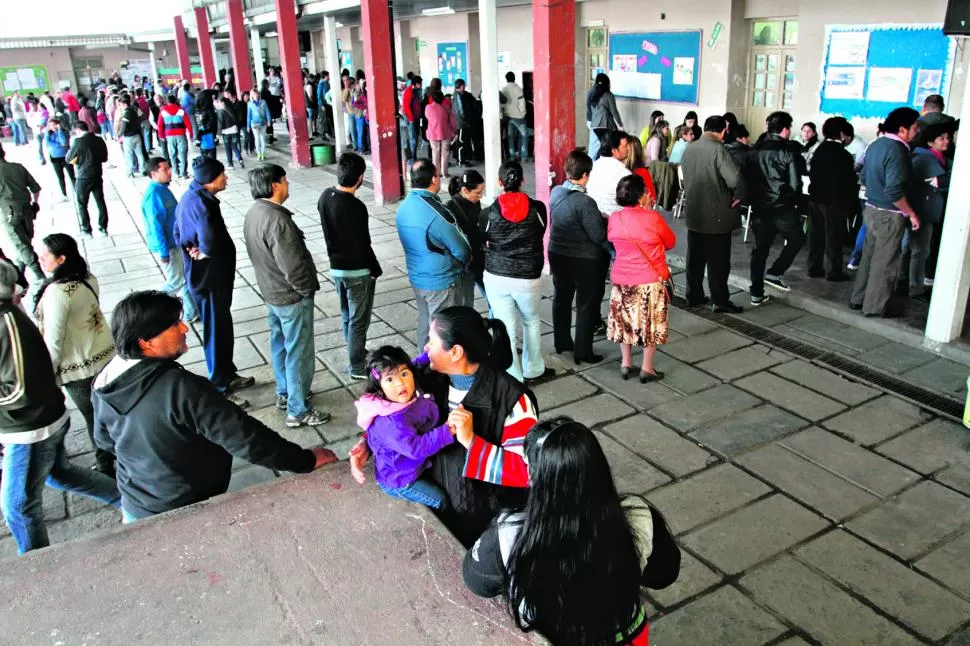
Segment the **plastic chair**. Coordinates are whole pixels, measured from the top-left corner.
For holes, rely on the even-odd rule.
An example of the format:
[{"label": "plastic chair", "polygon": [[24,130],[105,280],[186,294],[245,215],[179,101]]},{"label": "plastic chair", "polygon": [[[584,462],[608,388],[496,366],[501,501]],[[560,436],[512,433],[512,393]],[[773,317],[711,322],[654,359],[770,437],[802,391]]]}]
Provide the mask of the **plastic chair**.
[{"label": "plastic chair", "polygon": [[683,209],[685,202],[684,177],[682,166],[678,164],[677,169],[678,182],[679,186],[678,196],[673,209],[673,217],[676,219],[683,217]]}]

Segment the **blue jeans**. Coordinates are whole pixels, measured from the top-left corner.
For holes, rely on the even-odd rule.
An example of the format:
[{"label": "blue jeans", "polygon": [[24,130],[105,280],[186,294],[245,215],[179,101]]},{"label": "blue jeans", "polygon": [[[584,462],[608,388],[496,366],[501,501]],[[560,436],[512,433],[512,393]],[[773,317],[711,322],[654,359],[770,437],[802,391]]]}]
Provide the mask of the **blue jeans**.
[{"label": "blue jeans", "polygon": [[237,158],[241,165],[243,165],[243,160],[240,148],[240,138],[239,134],[223,134],[223,140],[227,158],[227,165],[230,167],[234,167],[232,154],[234,150]]},{"label": "blue jeans", "polygon": [[[546,367],[541,352],[541,327],[540,314],[541,294],[538,289],[521,291],[510,291],[503,285],[486,273],[483,280],[489,303],[495,318],[501,320],[506,326],[511,342],[513,361],[508,373],[520,381],[524,378],[535,378],[542,375]],[[521,362],[515,350],[518,330],[517,319],[517,311],[522,317],[522,353]]]},{"label": "blue jeans", "polygon": [[6,523],[17,544],[19,554],[50,545],[43,514],[43,490],[45,483],[53,488],[87,496],[117,508],[120,504],[120,498],[115,481],[100,472],[75,466],[68,461],[64,445],[64,440],[70,426],[69,420],[49,438],[32,444],[4,444],[3,477],[0,483],[0,501]]},{"label": "blue jeans", "polygon": [[[46,160],[43,153],[44,147],[44,138],[42,135],[35,133],[35,138],[39,159],[42,165],[46,163]],[[71,168],[73,169],[73,165]]]},{"label": "blue jeans", "polygon": [[850,262],[857,265],[861,259],[865,240],[867,232],[867,227],[864,222],[860,228],[859,232],[857,236],[853,250],[850,255]]},{"label": "blue jeans", "polygon": [[160,263],[167,282],[160,289],[173,296],[181,297],[183,306],[183,319],[191,320],[199,316],[194,299],[188,288],[184,273],[183,257],[181,248],[171,248],[169,252],[169,263]]},{"label": "blue jeans", "polygon": [[365,147],[364,143],[365,141],[365,131],[367,122],[364,116],[355,116],[356,128],[356,132],[357,152],[363,152]]},{"label": "blue jeans", "polygon": [[589,139],[589,143],[587,147],[587,154],[591,159],[596,160],[598,157],[601,146],[601,141],[599,136],[592,127],[588,127]]},{"label": "blue jeans", "polygon": [[234,339],[233,321],[231,315],[232,285],[230,284],[221,288],[204,293],[193,293],[203,324],[203,345],[209,380],[219,392],[226,392],[232,380],[236,375],[237,369],[233,361]]},{"label": "blue jeans", "polygon": [[147,172],[147,160],[143,149],[140,135],[123,136],[122,143],[123,151],[126,164],[126,171],[129,176],[133,175],[136,171]]},{"label": "blue jeans", "polygon": [[404,487],[396,488],[389,488],[378,483],[378,486],[387,494],[396,498],[425,505],[434,509],[440,509],[445,506],[447,499],[447,494],[441,488],[427,480],[423,479],[418,479],[413,483]]},{"label": "blue jeans", "polygon": [[14,145],[26,145],[28,142],[27,132],[28,128],[26,119],[12,119],[11,124],[13,129]]},{"label": "blue jeans", "polygon": [[415,160],[416,158],[419,133],[420,133],[419,126],[416,122],[407,122],[408,140],[408,156],[409,160]]},{"label": "blue jeans", "polygon": [[526,119],[509,118],[507,125],[507,138],[508,156],[511,158],[516,156],[514,144],[516,132],[518,133],[519,143],[519,150],[518,159],[525,160],[528,156],[528,146],[529,140]]},{"label": "blue jeans", "polygon": [[365,373],[366,345],[367,332],[371,319],[376,282],[373,278],[368,276],[359,278],[333,278],[339,298],[342,322],[342,332],[347,347],[349,364],[348,369],[350,374],[361,375]]},{"label": "blue jeans", "polygon": [[314,348],[313,311],[313,298],[305,298],[299,302],[291,305],[273,305],[267,304],[272,361],[275,379],[277,396],[287,397],[287,412],[289,416],[300,417],[308,411],[307,401],[315,367]]},{"label": "blue jeans", "polygon": [[102,128],[102,134],[114,138],[114,131],[113,124],[110,118],[106,118],[105,121],[100,124]]},{"label": "blue jeans", "polygon": [[149,121],[143,121],[141,125],[145,156],[150,156],[153,149],[153,130]]},{"label": "blue jeans", "polygon": [[356,140],[356,128],[354,115],[348,113],[344,113],[346,136],[351,149],[357,150],[359,144]]}]

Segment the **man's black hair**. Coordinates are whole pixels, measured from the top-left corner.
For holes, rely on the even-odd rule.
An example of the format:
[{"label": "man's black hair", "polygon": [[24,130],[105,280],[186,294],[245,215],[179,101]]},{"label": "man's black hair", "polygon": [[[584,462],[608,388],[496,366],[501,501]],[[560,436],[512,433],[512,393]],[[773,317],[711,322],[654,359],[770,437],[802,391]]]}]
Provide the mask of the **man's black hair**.
[{"label": "man's black hair", "polygon": [[723,116],[719,115],[712,115],[705,120],[703,130],[704,132],[721,133],[724,131],[727,126],[727,122]]},{"label": "man's black hair", "polygon": [[506,73],[505,78],[507,82],[512,83],[514,82],[516,77],[514,73],[510,71]]},{"label": "man's black hair", "polygon": [[885,121],[885,132],[888,134],[896,135],[900,128],[910,128],[913,124],[917,122],[920,116],[919,112],[912,108],[906,107],[899,107],[890,112]]},{"label": "man's black hair", "polygon": [[792,117],[789,113],[782,111],[777,111],[772,113],[767,117],[766,122],[767,130],[769,134],[780,134],[783,130],[792,128],[794,122]]},{"label": "man's black hair", "polygon": [[162,163],[168,164],[170,163],[167,159],[160,157],[156,157],[149,158],[148,162],[148,166],[149,174],[153,173],[158,171]]},{"label": "man's black hair", "polygon": [[119,356],[125,359],[139,359],[144,357],[139,341],[152,339],[179,322],[182,311],[182,304],[180,299],[160,291],[152,290],[131,293],[119,302],[114,308],[111,320],[111,332]]},{"label": "man's black hair", "polygon": [[263,163],[251,170],[248,176],[253,199],[263,199],[273,197],[273,185],[281,182],[286,175],[285,169],[281,165],[270,163]]},{"label": "man's black hair", "polygon": [[339,157],[337,165],[338,169],[337,174],[338,184],[342,187],[347,188],[351,188],[355,187],[360,179],[364,175],[366,168],[366,164],[363,158],[359,155],[353,152],[345,152]]},{"label": "man's black hair", "polygon": [[436,169],[431,160],[425,159],[419,159],[412,164],[410,171],[410,177],[412,188],[422,189],[426,189],[431,186],[436,175]]}]

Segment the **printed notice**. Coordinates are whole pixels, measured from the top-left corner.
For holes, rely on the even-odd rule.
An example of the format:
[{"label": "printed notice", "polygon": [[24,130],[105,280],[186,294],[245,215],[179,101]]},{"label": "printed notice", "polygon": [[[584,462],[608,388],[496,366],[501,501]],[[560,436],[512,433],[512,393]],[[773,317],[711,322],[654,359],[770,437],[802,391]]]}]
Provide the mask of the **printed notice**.
[{"label": "printed notice", "polygon": [[865,67],[828,67],[824,87],[824,96],[828,99],[862,99],[864,95]]},{"label": "printed notice", "polygon": [[631,55],[613,55],[612,70],[622,72],[629,72],[633,73],[637,72],[638,60],[638,56],[635,54]]},{"label": "printed notice", "polygon": [[873,102],[881,102],[907,104],[909,99],[913,70],[909,68],[870,68],[869,73],[867,93],[867,100]]},{"label": "printed notice", "polygon": [[914,106],[921,108],[926,98],[931,95],[935,94],[939,94],[942,83],[942,70],[927,70],[921,69],[917,71],[916,88],[913,103]]},{"label": "printed notice", "polygon": [[615,71],[611,72],[611,88],[614,94],[621,96],[654,100],[659,100],[661,96],[661,75],[653,73],[642,73]]},{"label": "printed notice", "polygon": [[673,60],[673,85],[693,85],[694,81],[694,68],[695,58],[691,57],[675,57]]},{"label": "printed notice", "polygon": [[832,32],[830,39],[828,61],[828,65],[866,65],[867,60],[870,36],[870,32]]}]

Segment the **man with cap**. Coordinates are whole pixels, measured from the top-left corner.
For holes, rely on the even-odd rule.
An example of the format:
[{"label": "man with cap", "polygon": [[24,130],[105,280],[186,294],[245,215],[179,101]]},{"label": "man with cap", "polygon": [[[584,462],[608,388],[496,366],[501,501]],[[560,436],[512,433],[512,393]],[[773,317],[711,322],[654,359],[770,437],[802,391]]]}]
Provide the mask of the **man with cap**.
[{"label": "man with cap", "polygon": [[193,159],[193,179],[175,210],[174,242],[182,249],[186,279],[202,318],[204,352],[211,382],[228,399],[242,408],[249,407],[249,402],[235,395],[234,391],[250,387],[255,383],[254,378],[239,376],[233,360],[234,339],[232,318],[230,313],[236,264],[236,249],[225,223],[216,194],[225,190],[228,182],[223,164],[215,159],[203,156]]},{"label": "man with cap", "polygon": [[45,483],[56,489],[84,495],[115,507],[121,504],[115,480],[99,472],[75,466],[67,458],[64,441],[71,424],[63,393],[56,383],[50,356],[43,338],[35,325],[15,303],[16,286],[18,275],[16,268],[8,262],[0,261],[0,390],[0,442],[3,446],[2,479],[0,483],[0,507],[20,554],[49,545],[43,510],[43,490]]},{"label": "man with cap", "polygon": [[23,165],[5,160],[5,152],[0,145],[0,246],[22,271],[26,269],[38,284],[44,280],[45,276],[39,265],[38,258],[32,247],[32,240],[34,232],[34,219],[39,208],[38,201],[41,187]]}]

